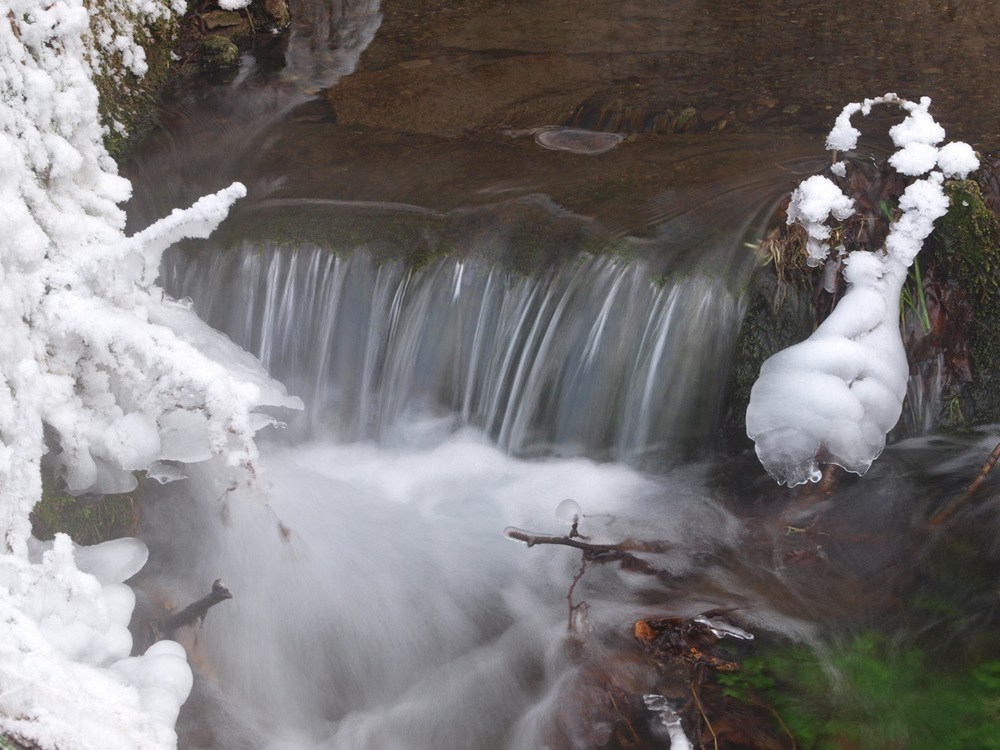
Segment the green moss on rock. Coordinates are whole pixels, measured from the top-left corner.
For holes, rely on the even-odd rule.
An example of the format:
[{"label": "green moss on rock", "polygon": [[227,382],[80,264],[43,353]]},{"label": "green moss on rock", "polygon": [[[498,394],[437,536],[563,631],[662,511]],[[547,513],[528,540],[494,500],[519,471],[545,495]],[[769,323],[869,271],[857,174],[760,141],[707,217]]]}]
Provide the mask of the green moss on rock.
[{"label": "green moss on rock", "polygon": [[136,535],[142,519],[142,503],[141,486],[131,493],[103,495],[88,502],[65,493],[58,488],[56,476],[50,471],[42,470],[43,489],[42,497],[30,514],[33,535],[42,541],[51,540],[56,533],[66,533],[79,545],[90,545],[117,538]]},{"label": "green moss on rock", "polygon": [[973,180],[950,181],[944,188],[951,201],[949,212],[935,223],[935,258],[946,270],[949,277],[957,281],[971,298],[986,299],[996,294],[998,289],[998,252],[1000,248],[1000,225],[992,211],[986,206],[979,185]]},{"label": "green moss on rock", "polygon": [[951,200],[949,212],[937,221],[930,242],[932,257],[949,279],[963,290],[968,301],[967,326],[969,357],[973,381],[964,385],[959,393],[946,404],[938,420],[940,428],[992,423],[1000,420],[1000,283],[1000,222],[984,201],[980,186],[972,179],[946,183],[945,190]]},{"label": "green moss on rock", "polygon": [[146,23],[139,13],[127,11],[127,18],[119,18],[120,9],[109,8],[103,0],[89,0],[88,5],[91,12],[91,24],[96,37],[100,25],[105,22],[116,33],[122,33],[123,21],[135,28],[135,41],[144,49],[147,72],[141,76],[132,73],[125,64],[122,51],[116,48],[95,47],[96,60],[94,82],[99,94],[99,112],[102,124],[106,129],[105,146],[113,158],[119,158],[129,149],[138,144],[148,133],[155,121],[155,108],[157,96],[166,83],[171,64],[171,54],[177,37],[178,25],[173,16]]},{"label": "green moss on rock", "polygon": [[197,49],[201,55],[202,64],[208,67],[229,67],[237,64],[239,59],[239,49],[233,41],[227,37],[220,34],[208,34],[201,38]]}]

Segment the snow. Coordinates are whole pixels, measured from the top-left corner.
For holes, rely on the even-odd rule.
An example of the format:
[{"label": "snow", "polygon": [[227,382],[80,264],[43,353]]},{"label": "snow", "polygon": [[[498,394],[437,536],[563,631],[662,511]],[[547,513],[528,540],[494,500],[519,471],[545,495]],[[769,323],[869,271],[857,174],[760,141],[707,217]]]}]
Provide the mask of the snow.
[{"label": "snow", "polygon": [[[758,457],[776,482],[793,486],[821,478],[820,463],[832,463],[863,475],[885,447],[885,436],[899,420],[909,372],[898,324],[899,296],[908,270],[937,219],[947,213],[949,201],[942,187],[946,176],[965,176],[979,166],[970,146],[958,142],[937,148],[945,133],[929,114],[930,99],[924,97],[916,104],[891,94],[845,106],[827,140],[828,149],[855,149],[859,132],[850,122],[856,112],[869,113],[874,104],[897,104],[909,114],[889,132],[898,150],[888,161],[900,173],[917,178],[907,186],[900,200],[901,216],[891,227],[883,248],[875,252],[855,251],[844,259],[848,290],[830,315],[807,340],[781,351],[766,360],[752,390],[746,417],[748,435],[755,440]],[[827,258],[828,218],[847,219],[849,199],[828,179],[814,175],[794,192],[787,219],[804,225],[809,234],[810,264],[817,264]]]},{"label": "snow", "polygon": [[140,568],[148,553],[139,540],[121,539],[88,548],[78,548],[64,535],[47,544],[32,542],[29,559],[10,554],[0,557],[0,666],[4,680],[0,699],[0,732],[50,748],[61,747],[85,750],[174,747],[177,741],[173,726],[178,710],[190,691],[192,676],[181,645],[167,641],[155,644],[141,658],[128,657],[133,643],[127,627],[136,599],[130,588],[121,582]]},{"label": "snow", "polygon": [[916,142],[908,144],[890,157],[889,164],[899,173],[909,176],[919,176],[935,168],[938,157],[938,149],[929,144]]},{"label": "snow", "polygon": [[841,191],[837,185],[826,177],[817,175],[807,179],[793,192],[787,212],[788,223],[800,223],[806,230],[809,237],[807,242],[808,262],[809,266],[816,266],[826,258],[829,248],[825,241],[829,238],[831,229],[825,224],[831,215],[838,220],[847,219],[854,211],[853,201]]},{"label": "snow", "polygon": [[[160,0],[107,0],[92,17],[82,0],[0,0],[0,166],[0,320],[0,672],[0,732],[51,748],[170,748],[176,745],[173,723],[190,687],[191,675],[179,645],[157,645],[141,657],[128,657],[132,644],[127,628],[135,597],[123,582],[145,563],[146,550],[134,539],[84,551],[61,535],[48,547],[31,540],[28,514],[41,496],[40,466],[46,452],[72,492],[119,492],[135,487],[134,471],[151,467],[160,478],[181,478],[181,471],[160,461],[223,458],[232,482],[251,491],[256,486],[254,430],[274,420],[254,410],[261,406],[302,407],[247,354],[201,322],[188,307],[167,298],[155,283],[162,251],[181,238],[207,236],[246,190],[234,184],[128,238],[120,204],[132,191],[103,147],[93,75],[143,74],[146,57],[134,40],[137,26],[183,10],[183,3]],[[43,425],[55,439],[47,446]]]},{"label": "snow", "polygon": [[963,142],[952,142],[940,148],[938,154],[938,165],[946,178],[953,178],[964,179],[979,167],[979,162],[971,146]]}]

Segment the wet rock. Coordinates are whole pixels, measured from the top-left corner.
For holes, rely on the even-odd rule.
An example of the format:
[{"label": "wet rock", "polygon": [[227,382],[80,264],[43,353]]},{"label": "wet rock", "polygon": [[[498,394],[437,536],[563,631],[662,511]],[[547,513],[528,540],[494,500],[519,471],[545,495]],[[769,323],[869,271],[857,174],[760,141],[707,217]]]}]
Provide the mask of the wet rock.
[{"label": "wet rock", "polygon": [[216,34],[210,34],[203,37],[199,43],[198,50],[201,54],[203,64],[207,67],[228,67],[236,65],[239,59],[239,50],[235,43],[227,37]]},{"label": "wet rock", "polygon": [[729,114],[729,110],[725,107],[719,106],[709,106],[702,111],[701,118],[706,124],[713,124],[725,117]]},{"label": "wet rock", "polygon": [[269,24],[274,28],[284,28],[290,23],[290,14],[286,0],[264,0],[263,5],[263,11]]},{"label": "wet rock", "polygon": [[211,30],[221,28],[237,26],[244,22],[243,16],[239,12],[219,10],[203,14],[202,19],[206,28]]},{"label": "wet rock", "polygon": [[680,112],[671,122],[671,132],[677,133],[687,130],[695,121],[697,114],[695,107],[687,107]]},{"label": "wet rock", "polygon": [[553,128],[542,128],[535,132],[535,140],[538,144],[547,149],[592,156],[606,153],[614,149],[627,137],[622,133],[605,133],[576,128],[555,127]]},{"label": "wet rock", "polygon": [[432,64],[432,60],[425,58],[419,58],[417,59],[409,60],[402,62],[397,65],[398,68],[404,70],[414,70],[419,68],[426,67]]},{"label": "wet rock", "polygon": [[295,108],[289,115],[289,120],[293,122],[302,123],[331,124],[336,122],[337,116],[329,101],[322,97],[319,97],[302,104]]}]

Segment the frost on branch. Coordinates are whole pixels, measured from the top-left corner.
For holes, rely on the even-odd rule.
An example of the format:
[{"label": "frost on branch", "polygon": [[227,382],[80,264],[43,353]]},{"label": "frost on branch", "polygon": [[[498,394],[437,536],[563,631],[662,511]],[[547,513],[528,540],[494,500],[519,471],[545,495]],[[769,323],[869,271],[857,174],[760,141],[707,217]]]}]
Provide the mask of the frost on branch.
[{"label": "frost on branch", "polygon": [[247,479],[255,459],[254,430],[264,419],[250,414],[259,404],[297,405],[236,347],[171,301],[154,284],[162,251],[183,236],[207,237],[245,190],[238,183],[172,214],[130,239],[123,234],[124,215],[116,204],[128,197],[131,186],[119,176],[102,145],[95,90],[88,65],[89,16],[82,4],[71,0],[44,5],[18,0],[11,4],[11,22],[0,24],[4,53],[0,66],[5,95],[0,102],[0,204],[0,282],[5,288],[0,307],[0,531],[6,549],[22,553],[29,533],[28,513],[40,496],[39,463],[45,451],[43,424],[51,428],[61,450],[56,459],[72,492],[128,490],[135,482],[132,472],[166,456],[163,449],[180,430],[203,449],[200,455],[220,454]]},{"label": "frost on branch", "polygon": [[[885,438],[900,416],[908,378],[908,367],[898,325],[899,296],[908,270],[937,219],[947,213],[949,202],[942,187],[945,177],[964,177],[978,168],[978,160],[968,144],[958,142],[939,147],[945,130],[929,116],[929,98],[914,103],[889,95],[845,106],[827,140],[827,147],[835,151],[855,149],[860,132],[850,123],[854,113],[869,114],[875,104],[896,104],[907,112],[905,119],[888,132],[898,150],[888,160],[897,173],[914,179],[905,189],[899,203],[900,215],[892,224],[883,247],[875,252],[855,250],[844,261],[848,290],[828,317],[807,340],[784,350],[765,361],[753,389],[746,416],[747,431],[765,468],[778,482],[792,486],[820,479],[820,463],[832,463],[863,475],[884,448]],[[828,178],[814,175],[793,192],[787,222],[803,224],[808,233],[809,265],[817,265],[828,256],[829,217],[842,221],[851,214],[851,200]],[[843,168],[833,173],[843,176]]]}]

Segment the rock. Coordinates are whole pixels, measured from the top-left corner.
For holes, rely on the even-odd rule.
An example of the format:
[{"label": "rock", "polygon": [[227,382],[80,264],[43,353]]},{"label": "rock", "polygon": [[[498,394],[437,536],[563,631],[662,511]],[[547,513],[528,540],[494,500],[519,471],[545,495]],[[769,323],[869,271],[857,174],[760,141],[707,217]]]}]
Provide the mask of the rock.
[{"label": "rock", "polygon": [[561,127],[547,127],[538,129],[535,133],[535,141],[541,146],[547,149],[585,155],[599,155],[615,149],[626,137],[623,133],[608,133],[593,131],[585,129]]},{"label": "rock", "polygon": [[231,40],[223,36],[215,34],[210,34],[203,37],[199,43],[198,49],[202,56],[203,64],[209,67],[227,67],[236,65],[239,59],[239,49]]},{"label": "rock", "polygon": [[290,23],[290,14],[286,0],[264,0],[263,5],[264,13],[274,28],[284,28]]},{"label": "rock", "polygon": [[237,26],[243,23],[243,17],[239,12],[233,11],[218,10],[201,15],[206,28],[213,29]]}]

